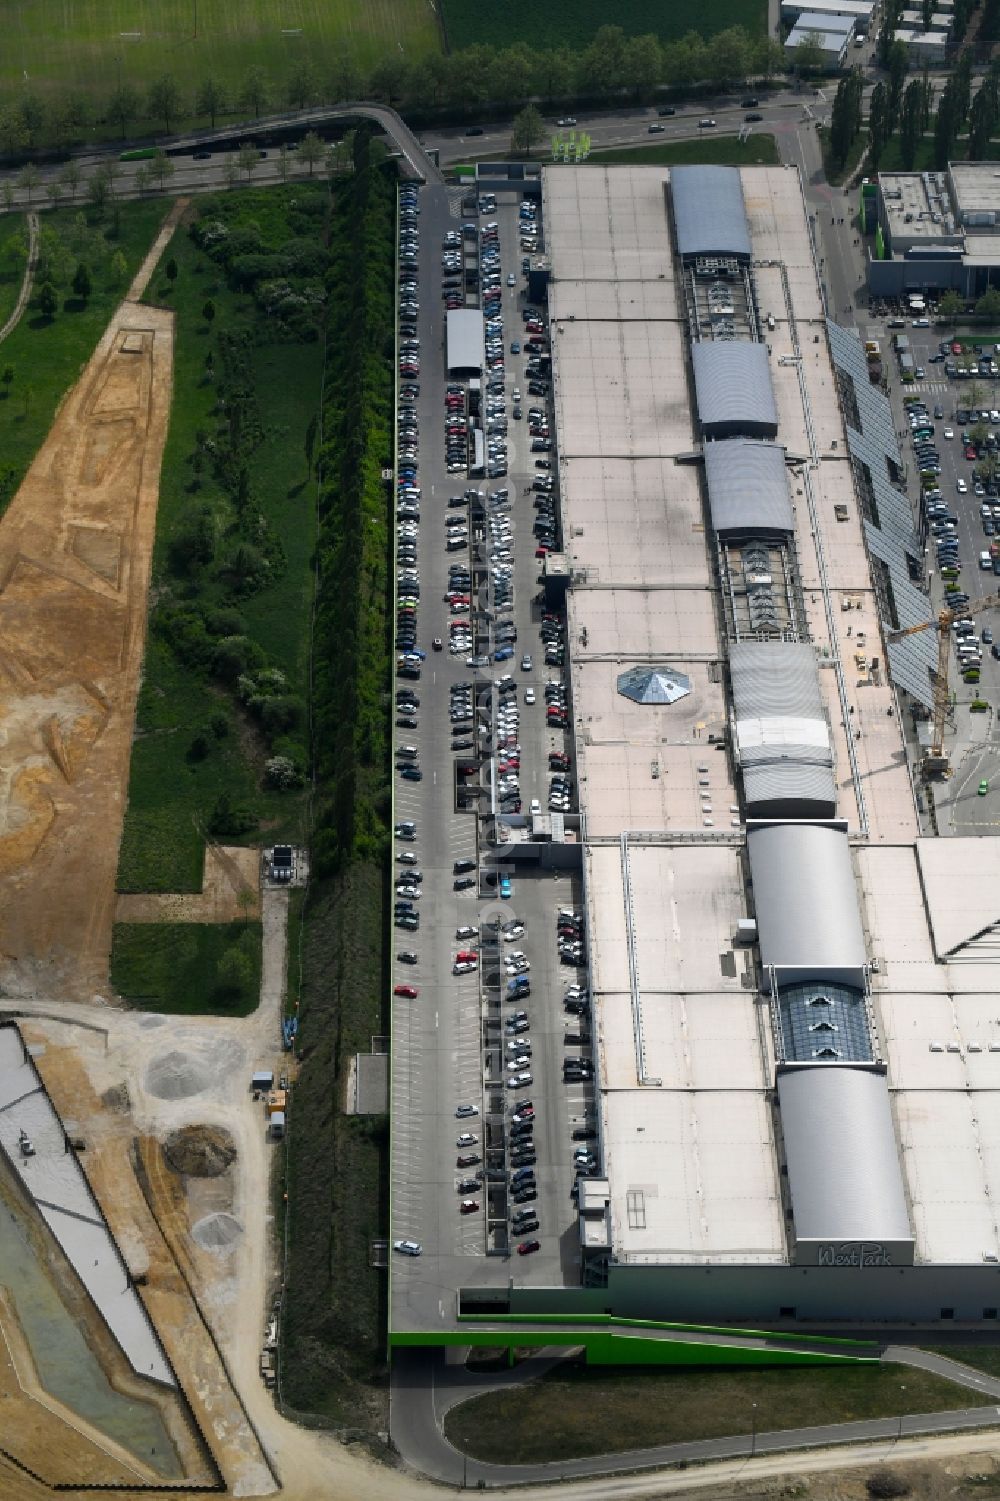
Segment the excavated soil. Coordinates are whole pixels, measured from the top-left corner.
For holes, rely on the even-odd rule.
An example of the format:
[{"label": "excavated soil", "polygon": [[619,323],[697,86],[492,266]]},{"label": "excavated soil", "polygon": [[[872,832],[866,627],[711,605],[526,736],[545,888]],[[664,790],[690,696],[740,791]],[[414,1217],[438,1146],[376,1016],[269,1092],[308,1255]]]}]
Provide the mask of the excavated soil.
[{"label": "excavated soil", "polygon": [[181,1175],[210,1178],[219,1176],[227,1171],[238,1155],[231,1133],[222,1128],[196,1125],[183,1128],[170,1134],[163,1145],[164,1158],[171,1169]]},{"label": "excavated soil", "polygon": [[173,344],[173,314],[127,301],[119,307],[75,389],[70,393],[0,525],[0,981],[8,993],[85,999],[106,990],[119,844],[128,777],[135,705],[145,638],[147,594],[162,454],[170,405]]}]

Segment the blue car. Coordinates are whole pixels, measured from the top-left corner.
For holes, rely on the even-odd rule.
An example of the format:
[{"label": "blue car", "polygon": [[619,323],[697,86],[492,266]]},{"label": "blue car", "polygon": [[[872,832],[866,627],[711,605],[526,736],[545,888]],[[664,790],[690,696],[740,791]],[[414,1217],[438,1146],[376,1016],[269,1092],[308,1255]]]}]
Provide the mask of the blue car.
[{"label": "blue car", "polygon": [[512,895],[512,885],[510,879],[507,875],[501,875],[499,885],[499,890],[501,898],[509,899]]},{"label": "blue car", "polygon": [[513,658],[514,654],[514,648],[509,646],[503,646],[494,653],[494,662],[499,663]]},{"label": "blue car", "polygon": [[520,352],[520,342],[516,340],[511,342],[510,349],[510,353],[517,356]]},{"label": "blue car", "polygon": [[401,768],[401,775],[404,779],[416,781],[422,780],[423,773],[417,766],[407,765]]}]

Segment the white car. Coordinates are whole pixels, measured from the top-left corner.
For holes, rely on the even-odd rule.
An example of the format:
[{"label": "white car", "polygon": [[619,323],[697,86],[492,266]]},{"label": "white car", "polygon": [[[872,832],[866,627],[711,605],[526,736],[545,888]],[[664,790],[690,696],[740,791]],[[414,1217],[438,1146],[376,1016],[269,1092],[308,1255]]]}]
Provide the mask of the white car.
[{"label": "white car", "polygon": [[508,1088],[516,1089],[528,1086],[533,1082],[533,1075],[529,1072],[520,1072],[512,1075],[507,1081]]},{"label": "white car", "polygon": [[968,489],[967,483],[963,478],[959,478],[956,483],[957,492],[961,494],[967,493]]},{"label": "white car", "polygon": [[398,1253],[412,1257],[416,1257],[422,1255],[422,1245],[414,1240],[403,1240],[393,1241],[393,1249]]},{"label": "white car", "polygon": [[457,1137],[456,1144],[457,1148],[462,1149],[478,1144],[479,1139],[477,1134],[467,1132],[463,1132]]},{"label": "white car", "polygon": [[524,695],[524,701],[526,705],[533,705],[536,701],[535,689],[531,687],[526,687]]},{"label": "white car", "polygon": [[954,429],[947,427],[943,429],[942,437],[946,439],[954,439]]},{"label": "white car", "polygon": [[541,805],[539,799],[532,799],[530,803],[530,808],[529,810],[531,815],[541,815]]}]

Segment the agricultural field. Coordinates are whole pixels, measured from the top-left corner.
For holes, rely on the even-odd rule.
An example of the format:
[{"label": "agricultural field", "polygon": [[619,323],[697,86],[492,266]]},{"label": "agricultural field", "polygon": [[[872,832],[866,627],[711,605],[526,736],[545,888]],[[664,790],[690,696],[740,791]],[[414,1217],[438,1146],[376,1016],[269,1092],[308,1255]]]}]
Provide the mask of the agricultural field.
[{"label": "agricultural field", "polygon": [[410,61],[440,50],[441,40],[434,10],[425,0],[374,0],[361,6],[354,0],[248,0],[236,7],[223,0],[106,0],[71,6],[0,0],[0,90],[5,99],[27,87],[44,97],[70,90],[106,100],[121,82],[143,93],[156,78],[168,73],[192,87],[210,76],[237,92],[250,68],[258,66],[274,81],[283,80],[297,65],[308,63],[322,76],[346,60],[368,71],[390,48]]},{"label": "agricultural field", "polygon": [[767,0],[713,0],[707,5],[694,0],[674,0],[666,6],[659,0],[623,0],[611,14],[601,0],[579,0],[573,5],[556,4],[540,7],[532,0],[509,0],[504,6],[484,6],[477,0],[442,0],[442,12],[449,51],[483,43],[506,47],[521,41],[533,49],[569,47],[584,48],[601,26],[612,22],[630,35],[656,34],[662,41],[676,41],[692,30],[706,36],[740,25],[753,37],[763,35],[767,22]]}]

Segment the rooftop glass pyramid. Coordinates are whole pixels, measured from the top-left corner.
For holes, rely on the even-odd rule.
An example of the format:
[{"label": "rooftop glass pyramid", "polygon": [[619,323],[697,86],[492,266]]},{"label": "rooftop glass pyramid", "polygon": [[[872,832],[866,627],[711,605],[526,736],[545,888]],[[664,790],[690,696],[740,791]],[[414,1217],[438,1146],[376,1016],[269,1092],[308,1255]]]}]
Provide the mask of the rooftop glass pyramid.
[{"label": "rooftop glass pyramid", "polygon": [[691,692],[691,683],[687,676],[666,665],[653,665],[631,668],[617,677],[617,689],[623,695],[639,703],[652,704],[670,704]]}]

